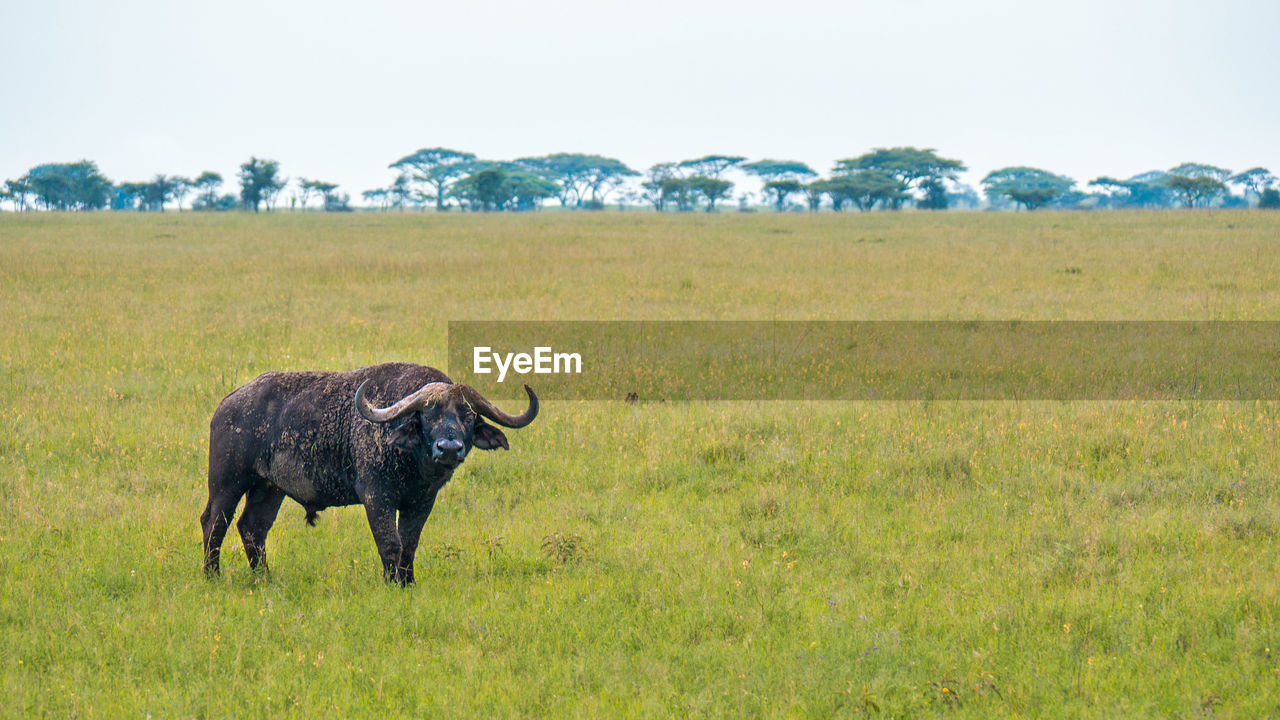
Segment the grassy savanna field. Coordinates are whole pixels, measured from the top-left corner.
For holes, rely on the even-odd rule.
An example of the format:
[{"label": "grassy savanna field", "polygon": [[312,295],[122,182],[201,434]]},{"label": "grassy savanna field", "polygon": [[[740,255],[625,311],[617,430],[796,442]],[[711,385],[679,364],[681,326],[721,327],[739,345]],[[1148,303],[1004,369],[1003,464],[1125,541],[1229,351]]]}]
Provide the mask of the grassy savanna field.
[{"label": "grassy savanna field", "polygon": [[1268,402],[630,403],[548,401],[535,424],[509,433],[512,451],[473,455],[443,492],[424,533],[415,588],[384,585],[363,510],[329,509],[313,529],[288,499],[269,539],[270,577],[251,575],[233,530],[224,547],[224,575],[209,582],[199,570],[209,417],[223,395],[267,369],[347,369],[392,359],[443,365],[448,319],[1280,319],[1280,215],[1253,212],[657,216],[653,214],[419,215],[0,214],[0,715],[70,717],[793,717],[1274,717],[1280,715],[1280,406]]}]

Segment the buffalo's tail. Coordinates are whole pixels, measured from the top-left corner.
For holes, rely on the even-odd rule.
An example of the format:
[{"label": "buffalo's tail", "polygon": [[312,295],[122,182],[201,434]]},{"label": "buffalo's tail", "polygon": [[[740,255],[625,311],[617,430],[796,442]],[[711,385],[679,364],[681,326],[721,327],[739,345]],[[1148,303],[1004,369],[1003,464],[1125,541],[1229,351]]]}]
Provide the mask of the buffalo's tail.
[{"label": "buffalo's tail", "polygon": [[319,516],[319,512],[313,509],[308,508],[306,511],[306,522],[308,526],[315,526]]}]

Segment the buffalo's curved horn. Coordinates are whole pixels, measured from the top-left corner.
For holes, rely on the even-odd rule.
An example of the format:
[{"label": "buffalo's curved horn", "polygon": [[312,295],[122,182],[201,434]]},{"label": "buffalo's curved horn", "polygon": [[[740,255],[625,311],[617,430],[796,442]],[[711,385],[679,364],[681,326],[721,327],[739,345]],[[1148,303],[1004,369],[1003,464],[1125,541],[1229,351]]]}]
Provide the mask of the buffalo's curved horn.
[{"label": "buffalo's curved horn", "polygon": [[478,414],[508,428],[521,428],[531,423],[537,416],[539,409],[538,398],[528,385],[523,385],[529,399],[529,407],[524,413],[514,416],[507,414],[496,407],[471,386],[459,385],[464,397]]},{"label": "buffalo's curved horn", "polygon": [[447,383],[438,382],[430,383],[386,408],[375,408],[363,394],[365,387],[369,381],[365,380],[357,389],[354,396],[354,403],[356,411],[365,419],[374,423],[385,423],[400,417],[405,414],[422,408],[441,395],[451,386]]}]

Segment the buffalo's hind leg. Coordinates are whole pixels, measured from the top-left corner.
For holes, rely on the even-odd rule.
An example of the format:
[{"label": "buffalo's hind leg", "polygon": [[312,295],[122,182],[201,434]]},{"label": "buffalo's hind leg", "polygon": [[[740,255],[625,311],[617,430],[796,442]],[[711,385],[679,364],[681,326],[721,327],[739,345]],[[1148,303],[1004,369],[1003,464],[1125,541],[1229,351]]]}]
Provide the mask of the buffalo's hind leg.
[{"label": "buffalo's hind leg", "polygon": [[234,516],[236,507],[243,495],[243,491],[222,489],[217,491],[212,490],[206,508],[201,516],[201,521],[204,543],[204,570],[206,575],[211,577],[220,574],[220,550],[226,532]]},{"label": "buffalo's hind leg", "polygon": [[276,518],[284,497],[284,492],[275,486],[263,483],[250,490],[247,495],[245,507],[237,526],[241,536],[245,552],[251,569],[264,571],[268,570],[265,554],[267,536]]}]

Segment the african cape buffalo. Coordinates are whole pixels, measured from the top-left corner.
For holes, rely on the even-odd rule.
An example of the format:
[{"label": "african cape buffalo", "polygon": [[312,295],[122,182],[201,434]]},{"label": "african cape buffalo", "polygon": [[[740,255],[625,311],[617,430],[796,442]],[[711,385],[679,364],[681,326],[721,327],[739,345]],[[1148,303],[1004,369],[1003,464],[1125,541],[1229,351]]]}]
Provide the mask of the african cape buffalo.
[{"label": "african cape buffalo", "polygon": [[472,448],[487,450],[510,447],[504,433],[485,419],[507,428],[521,428],[533,421],[539,410],[536,394],[525,385],[530,407],[516,417],[501,411],[470,386],[455,384],[438,369],[407,363],[388,363],[345,372],[266,372],[225,397],[212,417],[209,454],[208,503],[201,517],[206,575],[218,574],[221,545],[241,497],[248,496],[238,526],[251,569],[266,569],[266,538],[286,495],[305,507],[308,524],[314,524],[317,512],[329,507],[363,504],[386,576],[405,584],[414,582],[414,558],[421,531],[439,492]]}]

